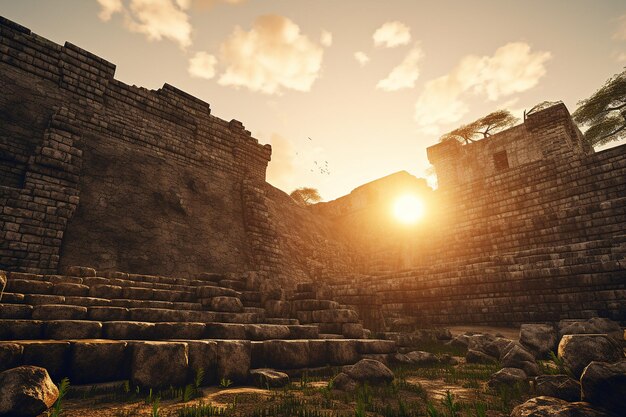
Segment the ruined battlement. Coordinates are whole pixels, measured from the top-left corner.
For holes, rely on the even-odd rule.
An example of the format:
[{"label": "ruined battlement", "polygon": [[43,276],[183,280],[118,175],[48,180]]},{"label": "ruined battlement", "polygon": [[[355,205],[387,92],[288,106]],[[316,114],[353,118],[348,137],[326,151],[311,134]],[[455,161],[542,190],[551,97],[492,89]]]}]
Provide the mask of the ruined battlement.
[{"label": "ruined battlement", "polygon": [[[264,181],[272,147],[259,144],[238,120],[227,121],[212,115],[210,105],[168,84],[154,91],[116,81],[114,65],[72,44],[58,45],[0,17],[0,271],[54,275],[72,265],[90,265],[103,272],[116,271],[170,277],[193,277],[206,270],[222,273],[253,271],[288,288],[310,280],[333,286],[325,290],[343,304],[355,307],[370,327],[384,328],[386,319],[410,317],[423,324],[473,323],[502,324],[600,316],[626,321],[626,234],[626,145],[595,153],[586,143],[563,103],[528,115],[524,123],[467,146],[452,141],[434,145],[426,151],[438,177],[439,189],[432,191],[423,180],[401,172],[373,181],[334,201],[310,207],[297,206],[288,195]],[[407,191],[418,195],[425,201],[425,219],[409,227],[392,219],[393,200]]]},{"label": "ruined battlement", "polygon": [[[58,45],[5,18],[0,18],[0,111],[3,121],[0,127],[0,232],[3,242],[0,248],[0,264],[2,268],[27,272],[55,272],[60,264],[93,262],[104,269],[114,267],[155,272],[158,264],[165,265],[168,258],[178,258],[184,266],[177,271],[170,265],[170,272],[194,273],[194,264],[219,264],[218,269],[233,270],[248,264],[252,256],[245,242],[250,227],[255,227],[257,208],[250,208],[245,225],[241,199],[243,184],[265,183],[266,168],[271,156],[271,146],[259,144],[238,120],[226,121],[212,115],[210,105],[168,84],[157,90],[131,86],[115,79],[115,65],[68,42]],[[210,254],[202,250],[208,235],[222,242]],[[188,242],[180,253],[176,242]]]},{"label": "ruined battlement", "polygon": [[484,139],[464,145],[457,141],[446,141],[427,148],[429,162],[434,165],[437,175],[439,187],[446,188],[467,184],[476,180],[501,173],[535,162],[551,158],[580,158],[595,151],[585,142],[582,134],[573,121],[565,105],[560,103],[548,108],[529,114],[523,123]]}]

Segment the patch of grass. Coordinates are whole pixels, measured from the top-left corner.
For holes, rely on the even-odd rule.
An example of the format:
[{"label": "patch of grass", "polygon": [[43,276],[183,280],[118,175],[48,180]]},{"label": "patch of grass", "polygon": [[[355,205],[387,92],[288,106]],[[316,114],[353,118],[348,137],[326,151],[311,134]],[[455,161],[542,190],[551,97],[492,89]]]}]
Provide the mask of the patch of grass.
[{"label": "patch of grass", "polygon": [[229,408],[212,406],[212,404],[205,404],[202,402],[198,403],[198,404],[190,406],[185,406],[178,410],[178,417],[204,417],[223,416],[227,416],[229,412]]},{"label": "patch of grass", "polygon": [[233,381],[229,379],[225,378],[222,378],[220,381],[220,385],[219,383],[220,388],[227,388],[233,385]]},{"label": "patch of grass", "polygon": [[62,402],[64,398],[67,394],[70,386],[70,382],[68,378],[64,377],[57,386],[59,393],[57,399],[53,405],[49,414],[50,417],[60,417],[63,410],[62,407]]}]

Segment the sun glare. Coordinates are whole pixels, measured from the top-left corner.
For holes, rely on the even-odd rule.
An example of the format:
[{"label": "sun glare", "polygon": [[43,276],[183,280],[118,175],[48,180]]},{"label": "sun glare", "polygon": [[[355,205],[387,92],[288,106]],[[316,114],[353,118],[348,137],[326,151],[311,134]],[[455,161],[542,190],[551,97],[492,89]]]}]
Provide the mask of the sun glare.
[{"label": "sun glare", "polygon": [[394,205],[394,214],[397,220],[403,223],[410,224],[415,223],[423,217],[424,213],[424,205],[421,199],[413,195],[408,194],[402,196],[397,199]]}]

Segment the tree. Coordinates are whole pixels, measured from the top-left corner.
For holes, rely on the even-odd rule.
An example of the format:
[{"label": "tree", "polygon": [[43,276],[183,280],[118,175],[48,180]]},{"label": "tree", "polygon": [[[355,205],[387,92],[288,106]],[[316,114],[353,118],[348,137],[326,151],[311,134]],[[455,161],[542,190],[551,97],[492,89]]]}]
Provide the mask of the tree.
[{"label": "tree", "polygon": [[304,206],[310,205],[321,201],[321,197],[318,190],[314,188],[306,187],[298,188],[290,193],[290,197],[297,203]]},{"label": "tree", "polygon": [[514,116],[507,110],[498,110],[487,115],[471,123],[462,126],[450,132],[443,135],[440,139],[441,142],[452,140],[462,141],[466,144],[491,136],[493,134],[515,125],[519,119]]},{"label": "tree", "polygon": [[587,128],[584,134],[587,141],[593,146],[601,145],[614,141],[626,138],[626,69],[620,73],[607,80],[603,86],[590,97],[579,102],[579,107],[573,114],[574,121]]},{"label": "tree", "polygon": [[536,112],[540,111],[558,104],[562,102],[560,101],[553,102],[551,101],[542,101],[534,106],[529,110],[525,110],[524,113],[524,120],[526,120],[527,116]]}]

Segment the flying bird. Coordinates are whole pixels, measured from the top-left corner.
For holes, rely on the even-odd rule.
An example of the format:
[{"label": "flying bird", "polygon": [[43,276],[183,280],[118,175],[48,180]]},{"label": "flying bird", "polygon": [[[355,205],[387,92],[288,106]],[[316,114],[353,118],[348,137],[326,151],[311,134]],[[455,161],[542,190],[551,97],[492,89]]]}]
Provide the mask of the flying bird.
[{"label": "flying bird", "polygon": [[313,140],[309,137],[307,138],[311,141]]}]

